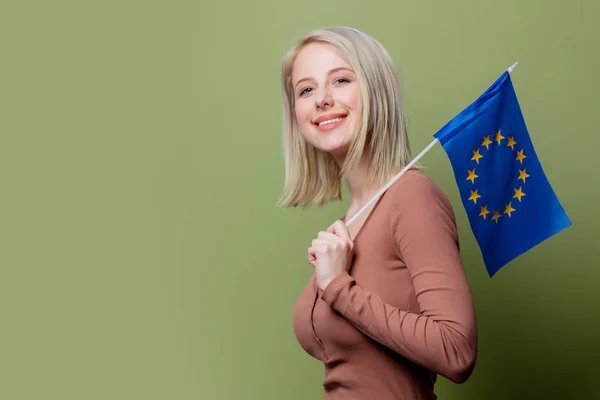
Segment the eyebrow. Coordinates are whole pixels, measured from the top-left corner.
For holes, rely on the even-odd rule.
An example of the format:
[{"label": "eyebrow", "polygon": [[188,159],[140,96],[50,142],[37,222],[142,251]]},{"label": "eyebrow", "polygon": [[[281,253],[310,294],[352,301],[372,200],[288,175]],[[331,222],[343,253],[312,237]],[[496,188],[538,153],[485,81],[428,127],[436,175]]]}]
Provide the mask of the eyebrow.
[{"label": "eyebrow", "polygon": [[[350,68],[346,67],[337,67],[328,71],[328,75],[330,75],[337,72],[342,70],[346,70],[353,73],[354,75],[354,71]],[[297,81],[294,87],[297,87],[299,83],[313,79],[314,78],[306,77]]]}]

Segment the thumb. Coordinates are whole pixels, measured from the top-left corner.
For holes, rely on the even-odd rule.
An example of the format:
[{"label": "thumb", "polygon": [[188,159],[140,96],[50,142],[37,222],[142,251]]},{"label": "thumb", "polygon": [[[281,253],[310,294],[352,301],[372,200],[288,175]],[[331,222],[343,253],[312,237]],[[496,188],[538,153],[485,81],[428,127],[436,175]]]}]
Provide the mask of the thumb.
[{"label": "thumb", "polygon": [[318,257],[317,254],[316,250],[314,250],[311,246],[308,251],[308,260],[310,264],[314,267],[316,267],[316,262]]}]

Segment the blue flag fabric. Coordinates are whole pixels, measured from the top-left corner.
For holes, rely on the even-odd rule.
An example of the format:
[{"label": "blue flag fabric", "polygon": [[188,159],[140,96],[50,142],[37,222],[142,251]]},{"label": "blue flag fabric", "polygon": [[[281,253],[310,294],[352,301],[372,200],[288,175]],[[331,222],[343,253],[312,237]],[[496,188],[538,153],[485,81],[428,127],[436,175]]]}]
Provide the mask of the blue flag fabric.
[{"label": "blue flag fabric", "polygon": [[451,120],[434,135],[440,142],[450,160],[463,204],[469,219],[471,228],[480,248],[490,278],[506,264],[550,237],[570,226],[571,222],[557,198],[545,175],[532,143],[508,72],[504,72],[480,97]]}]

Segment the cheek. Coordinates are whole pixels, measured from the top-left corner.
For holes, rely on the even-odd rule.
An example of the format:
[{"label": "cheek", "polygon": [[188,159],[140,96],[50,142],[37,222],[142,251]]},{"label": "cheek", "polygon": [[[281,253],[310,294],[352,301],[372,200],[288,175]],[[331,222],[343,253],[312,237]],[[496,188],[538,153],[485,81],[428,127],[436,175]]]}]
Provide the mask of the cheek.
[{"label": "cheek", "polygon": [[307,133],[309,130],[307,120],[307,112],[305,107],[303,108],[301,104],[296,104],[295,108],[294,108],[297,127],[298,127],[299,133],[302,136],[306,139],[308,139]]},{"label": "cheek", "polygon": [[299,126],[305,125],[310,122],[310,111],[306,106],[301,103],[296,103],[295,108],[295,115],[297,122]]},{"label": "cheek", "polygon": [[353,110],[357,110],[359,105],[359,93],[358,88],[356,88],[349,93],[349,97],[348,101],[349,105]]}]

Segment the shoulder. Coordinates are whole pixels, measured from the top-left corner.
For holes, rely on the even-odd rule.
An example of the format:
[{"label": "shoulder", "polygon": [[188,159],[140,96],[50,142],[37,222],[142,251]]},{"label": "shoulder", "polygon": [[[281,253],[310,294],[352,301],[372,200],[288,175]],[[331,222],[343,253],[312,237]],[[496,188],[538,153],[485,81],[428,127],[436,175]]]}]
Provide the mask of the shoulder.
[{"label": "shoulder", "polygon": [[[455,215],[450,201],[440,186],[430,177],[418,170],[409,170],[390,186],[388,203],[389,227],[398,252],[405,257],[414,249],[419,249],[419,251],[438,252],[442,246],[454,250],[454,246],[458,241],[457,225]],[[430,248],[434,243],[437,250]]]},{"label": "shoulder", "polygon": [[447,196],[441,187],[430,177],[426,175],[421,171],[416,169],[410,169],[389,187],[390,192],[391,202],[395,207],[402,206],[398,211],[401,212],[407,207],[413,210],[434,206],[452,209],[451,204]]}]

